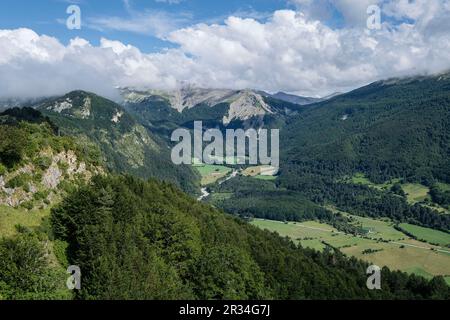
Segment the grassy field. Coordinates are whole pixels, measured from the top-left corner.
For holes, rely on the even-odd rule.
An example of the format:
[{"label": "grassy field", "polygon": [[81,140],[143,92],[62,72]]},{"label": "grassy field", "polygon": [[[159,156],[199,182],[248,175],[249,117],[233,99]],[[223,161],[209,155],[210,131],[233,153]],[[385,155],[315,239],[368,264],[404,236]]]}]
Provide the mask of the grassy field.
[{"label": "grassy field", "polygon": [[365,175],[361,173],[358,173],[351,177],[349,181],[354,184],[360,184],[375,188],[379,190],[389,190],[394,184],[399,182],[401,180],[399,179],[394,179],[385,183],[381,184],[377,184],[370,181]]},{"label": "grassy field", "polygon": [[252,166],[254,167],[249,167],[244,170],[243,169],[242,175],[246,176],[255,177],[261,174],[261,168],[265,167],[263,166]]},{"label": "grassy field", "polygon": [[369,218],[362,217],[356,216],[350,216],[365,229],[370,232],[366,236],[374,240],[381,239],[391,241],[395,241],[402,240],[407,238],[403,233],[395,229],[393,223],[389,221],[381,220],[377,220]]},{"label": "grassy field", "polygon": [[406,194],[408,202],[412,204],[423,201],[427,198],[429,198],[429,188],[420,184],[403,184],[402,188]]},{"label": "grassy field", "polygon": [[[427,199],[430,202],[426,203],[422,203],[421,205],[437,211],[443,214],[450,214],[449,210],[435,203],[431,203],[431,197],[429,194],[430,189],[424,185],[411,183],[401,184],[402,188],[406,195],[408,203],[413,204],[417,203],[422,202]],[[395,183],[400,183],[401,179],[394,179],[383,184],[376,184],[372,182],[362,173],[359,173],[349,178],[345,178],[344,181],[348,183],[365,185],[382,191],[386,191],[390,190]],[[443,183],[437,183],[438,187],[442,190],[450,190],[450,185]]]},{"label": "grassy field", "polygon": [[376,187],[381,189],[381,186],[373,183],[367,178],[366,178],[364,174],[358,173],[353,176],[350,181],[354,184],[359,184],[371,186]]},{"label": "grassy field", "polygon": [[37,227],[42,223],[42,219],[50,215],[50,209],[41,210],[37,210],[27,211],[23,209],[17,209],[9,207],[4,206],[0,206],[0,237],[8,237],[13,236],[16,232],[16,225],[20,225],[29,228],[33,228]]},{"label": "grassy field", "polygon": [[[435,275],[450,275],[450,254],[433,251],[430,249],[425,249],[427,246],[420,242],[412,242],[411,240],[403,242],[406,244],[415,245],[422,248],[411,247],[404,245],[392,243],[373,243],[340,249],[346,254],[360,259],[365,260],[380,266],[386,266],[395,270],[400,270],[405,272],[418,274],[429,278]],[[364,254],[363,252],[368,249],[377,250],[382,250],[371,254]]]},{"label": "grassy field", "polygon": [[[425,186],[420,184],[411,183],[402,184],[402,190],[406,193],[408,202],[413,204],[419,202],[421,202],[428,198],[430,200],[429,193],[429,188]],[[364,174],[358,173],[351,177],[349,181],[354,184],[360,184],[375,188],[379,190],[389,190],[395,183],[399,183],[401,179],[394,179],[385,183],[381,184],[376,184],[370,181]]]},{"label": "grassy field", "polygon": [[[450,257],[450,253],[440,252],[433,250],[439,248],[429,244],[411,239],[395,229],[390,221],[384,221],[352,216],[363,227],[371,230],[367,237],[357,237],[341,233],[331,226],[313,221],[298,223],[291,222],[287,223],[257,219],[251,223],[259,228],[277,232],[282,236],[288,237],[305,247],[321,250],[328,244],[340,249],[345,254],[382,266],[387,266],[394,270],[399,270],[424,276],[430,278],[436,275],[450,276]],[[369,254],[363,252],[369,249],[377,251]],[[445,280],[450,283],[450,277]]]},{"label": "grassy field", "polygon": [[223,178],[233,170],[231,168],[219,165],[203,165],[201,166],[195,166],[195,167],[198,171],[202,177],[201,182],[202,185],[204,186],[215,183],[216,182],[220,179]]},{"label": "grassy field", "polygon": [[399,231],[394,228],[394,223],[388,219],[381,220],[377,220],[369,218],[351,215],[345,212],[340,211],[332,207],[325,207],[328,209],[336,213],[338,212],[354,220],[354,225],[360,225],[364,229],[368,231],[368,233],[366,237],[377,240],[380,239],[391,241],[396,241],[404,239],[408,237],[403,233]]},{"label": "grassy field", "polygon": [[405,223],[399,225],[402,229],[411,234],[418,239],[432,244],[437,244],[441,246],[446,246],[450,245],[450,234],[440,231],[409,224]]},{"label": "grassy field", "polygon": [[356,246],[366,242],[370,242],[370,240],[341,233],[332,226],[314,221],[311,221],[299,223],[292,222],[286,223],[275,221],[255,219],[252,224],[261,228],[276,232],[283,236],[293,239],[296,243],[300,243],[302,246],[320,250],[326,246],[325,243],[330,244],[338,248],[350,246]]},{"label": "grassy field", "polygon": [[257,179],[269,181],[273,181],[277,179],[277,177],[276,176],[268,175],[263,175],[261,174],[261,170],[265,170],[263,169],[268,167],[264,165],[261,166],[257,166],[249,167],[242,171],[242,175],[255,178]]}]

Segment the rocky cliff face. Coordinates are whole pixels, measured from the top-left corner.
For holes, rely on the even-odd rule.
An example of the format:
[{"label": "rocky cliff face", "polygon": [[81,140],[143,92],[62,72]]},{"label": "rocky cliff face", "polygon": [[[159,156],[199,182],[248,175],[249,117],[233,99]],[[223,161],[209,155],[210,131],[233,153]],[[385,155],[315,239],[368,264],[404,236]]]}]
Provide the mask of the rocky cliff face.
[{"label": "rocky cliff face", "polygon": [[101,171],[94,163],[101,165],[94,156],[95,151],[87,146],[78,144],[75,140],[69,137],[62,137],[56,134],[57,128],[39,112],[30,108],[16,108],[0,113],[0,205],[14,207],[20,206],[31,209],[37,206],[41,207],[48,205],[65,190],[79,182],[89,181],[92,175]]},{"label": "rocky cliff face", "polygon": [[186,86],[179,89],[167,91],[159,90],[144,90],[122,89],[121,92],[125,103],[140,103],[151,97],[158,98],[167,102],[171,107],[179,112],[183,112],[186,109],[190,109],[198,105],[203,104],[210,106],[214,106],[220,103],[234,100],[239,91],[223,89],[208,89],[198,88],[191,86]]},{"label": "rocky cliff face", "polygon": [[12,207],[23,206],[28,209],[36,207],[45,207],[51,203],[69,188],[81,182],[87,182],[91,179],[93,175],[105,173],[102,168],[88,165],[84,162],[79,160],[76,155],[72,150],[64,151],[57,153],[51,149],[40,151],[38,158],[40,162],[32,163],[31,161],[12,171],[3,173],[0,177],[0,205],[4,205]]},{"label": "rocky cliff face", "polygon": [[223,116],[222,122],[225,126],[236,120],[242,121],[246,121],[252,118],[258,118],[268,114],[273,114],[274,110],[271,107],[265,100],[264,96],[255,91],[249,90],[206,89],[189,86],[177,90],[169,91],[154,90],[140,91],[129,89],[123,89],[122,94],[125,104],[139,104],[152,99],[164,102],[171,108],[181,113],[198,106],[206,106],[213,107],[222,104],[229,104],[228,112]]},{"label": "rocky cliff face", "polygon": [[251,91],[244,91],[240,93],[230,105],[228,115],[224,117],[223,122],[226,125],[230,123],[234,120],[238,120],[245,121],[255,117],[261,117],[267,114],[273,114],[274,112],[268,104],[264,100],[262,96]]}]

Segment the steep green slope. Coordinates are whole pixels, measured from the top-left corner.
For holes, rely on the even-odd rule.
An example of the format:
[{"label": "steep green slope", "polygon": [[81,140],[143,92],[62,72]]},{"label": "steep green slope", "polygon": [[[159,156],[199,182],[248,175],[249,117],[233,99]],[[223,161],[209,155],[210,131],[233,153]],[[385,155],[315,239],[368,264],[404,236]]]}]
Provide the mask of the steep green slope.
[{"label": "steep green slope", "polygon": [[72,299],[72,293],[65,288],[65,283],[67,276],[64,269],[49,258],[49,252],[48,239],[44,233],[32,233],[24,231],[14,238],[0,238],[0,300],[55,300]]},{"label": "steep green slope", "polygon": [[286,146],[284,160],[287,165],[296,164],[310,170],[335,176],[364,172],[372,182],[381,183],[393,178],[403,178],[414,181],[431,181],[435,179],[450,182],[450,74],[440,76],[411,78],[400,80],[381,81],[311,107],[300,116],[292,120],[282,133],[283,145]]},{"label": "steep green slope", "polygon": [[127,173],[144,178],[153,177],[180,185],[186,192],[195,193],[199,190],[199,177],[191,168],[184,166],[176,166],[171,162],[169,149],[166,143],[157,136],[142,126],[127,112],[119,105],[111,101],[90,93],[79,91],[69,93],[64,97],[48,100],[37,108],[50,118],[60,129],[63,134],[74,136],[83,141],[89,141],[99,146],[102,152],[104,162],[108,168],[116,172]]},{"label": "steep green slope", "polygon": [[93,145],[80,144],[72,137],[56,135],[57,127],[47,118],[43,117],[40,112],[30,108],[8,110],[0,114],[0,299],[72,299],[72,293],[68,291],[65,284],[67,277],[65,270],[66,266],[56,258],[58,243],[53,241],[48,222],[50,208],[67,194],[89,181],[93,175],[101,174],[105,172],[100,165],[100,151]]},{"label": "steep green slope", "polygon": [[57,239],[69,242],[67,253],[70,263],[80,266],[83,273],[83,286],[77,297],[83,299],[254,299],[265,298],[288,299],[389,298],[449,298],[449,289],[442,278],[435,278],[431,283],[421,278],[383,269],[383,290],[371,291],[366,288],[366,265],[354,259],[348,259],[338,253],[320,253],[296,247],[292,242],[256,228],[191,199],[170,185],[158,183],[154,181],[144,182],[131,177],[109,177],[96,177],[92,184],[71,195],[59,206],[53,210],[51,222]]},{"label": "steep green slope", "polygon": [[321,204],[331,203],[343,210],[355,214],[375,217],[386,216],[398,221],[413,223],[446,231],[450,230],[450,217],[419,203],[413,205],[408,203],[405,197],[392,191],[375,190],[369,186],[350,183],[347,178],[361,172],[374,183],[383,183],[393,179],[403,182],[417,182],[430,186],[439,181],[448,182],[450,174],[450,74],[431,77],[419,77],[378,82],[322,103],[314,105],[297,117],[292,119],[282,131],[281,138],[283,147],[279,186],[299,192],[315,202]]}]

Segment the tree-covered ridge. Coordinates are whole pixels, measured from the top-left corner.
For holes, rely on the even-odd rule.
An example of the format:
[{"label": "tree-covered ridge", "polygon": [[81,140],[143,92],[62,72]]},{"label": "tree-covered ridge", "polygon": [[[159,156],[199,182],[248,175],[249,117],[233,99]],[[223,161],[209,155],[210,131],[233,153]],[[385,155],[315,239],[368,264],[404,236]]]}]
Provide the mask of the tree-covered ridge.
[{"label": "tree-covered ridge", "polygon": [[72,137],[58,134],[60,130],[49,118],[44,116],[41,112],[31,108],[15,108],[7,110],[0,114],[0,128],[2,128],[2,155],[0,155],[2,162],[10,168],[20,164],[24,159],[35,157],[42,149],[51,148],[58,152],[63,151],[73,150],[79,159],[93,165],[101,165],[101,159],[99,149],[94,145],[86,145],[78,142]]},{"label": "tree-covered ridge", "polygon": [[361,172],[365,173],[372,182],[381,183],[394,178],[402,178],[406,180],[430,183],[434,180],[450,181],[450,78],[446,76],[437,76],[378,82],[322,103],[310,107],[298,117],[292,119],[282,132],[283,144],[286,148],[282,154],[286,166],[296,166],[323,175],[339,176]]},{"label": "tree-covered ridge", "polygon": [[[58,128],[38,111],[30,108],[14,108],[0,114],[0,209],[1,221],[12,212],[23,216],[22,220],[26,220],[32,209],[44,210],[66,194],[72,191],[80,184],[86,183],[93,175],[103,172],[99,150],[93,145],[80,144],[71,137],[57,135]],[[58,244],[51,241],[51,233],[45,220],[38,228],[28,228],[13,220],[16,232],[12,235],[0,233],[0,300],[31,300],[54,299],[72,299],[72,293],[66,289],[65,283],[67,276],[63,267],[56,259]]]},{"label": "tree-covered ridge", "polygon": [[186,191],[192,193],[198,192],[199,186],[199,177],[187,166],[176,166],[171,162],[169,149],[167,143],[149,130],[141,125],[121,106],[114,102],[91,93],[80,91],[74,91],[62,97],[49,100],[37,106],[39,110],[51,119],[59,128],[61,133],[76,137],[81,140],[97,145],[100,149],[105,164],[111,171],[130,174],[144,178],[154,177],[177,184]]},{"label": "tree-covered ridge", "polygon": [[68,242],[67,256],[70,263],[80,266],[83,273],[83,286],[77,297],[83,299],[262,299],[312,299],[425,298],[448,299],[449,291],[442,278],[436,278],[430,282],[421,278],[383,269],[383,291],[371,291],[366,288],[366,264],[343,256],[337,252],[320,253],[300,248],[289,241],[269,232],[259,230],[240,220],[228,216],[185,195],[170,185],[153,181],[145,182],[131,177],[109,176],[95,178],[90,185],[82,188],[65,199],[52,213],[51,221],[56,239]]}]

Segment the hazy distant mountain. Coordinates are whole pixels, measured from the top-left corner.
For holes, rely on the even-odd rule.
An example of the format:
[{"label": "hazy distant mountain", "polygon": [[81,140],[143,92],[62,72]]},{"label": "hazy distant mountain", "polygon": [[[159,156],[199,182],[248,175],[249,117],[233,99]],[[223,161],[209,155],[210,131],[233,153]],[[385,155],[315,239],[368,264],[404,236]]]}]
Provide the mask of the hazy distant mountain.
[{"label": "hazy distant mountain", "polygon": [[344,93],[339,92],[335,92],[335,93],[325,96],[319,99],[319,100],[324,101],[329,100],[338,96],[342,95]]},{"label": "hazy distant mountain", "polygon": [[321,101],[321,99],[317,98],[305,97],[289,94],[283,92],[279,92],[270,96],[276,99],[292,103],[302,105],[306,105],[313,104],[313,103]]},{"label": "hazy distant mountain", "polygon": [[27,106],[30,106],[39,102],[43,100],[45,98],[29,98],[29,99],[17,97],[15,98],[0,98],[0,111],[2,111],[13,108],[19,107],[19,108]]},{"label": "hazy distant mountain", "polygon": [[330,95],[320,98],[307,97],[290,94],[283,92],[279,92],[275,94],[270,94],[266,92],[262,91],[257,92],[265,97],[270,97],[278,100],[287,102],[303,106],[305,106],[324,101],[328,100],[337,96],[341,95],[343,93],[334,93]]}]

